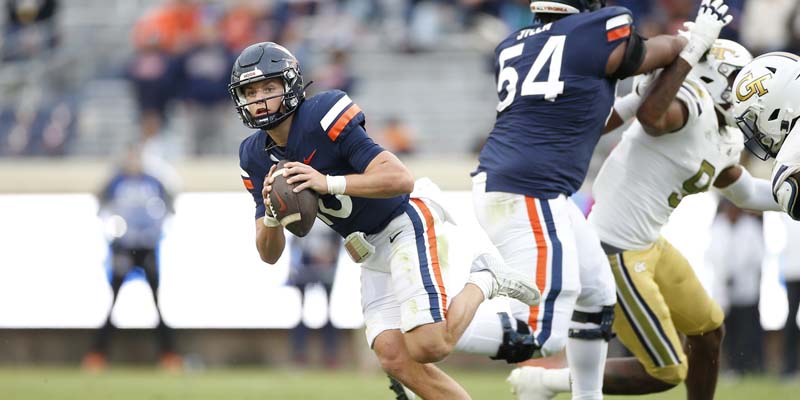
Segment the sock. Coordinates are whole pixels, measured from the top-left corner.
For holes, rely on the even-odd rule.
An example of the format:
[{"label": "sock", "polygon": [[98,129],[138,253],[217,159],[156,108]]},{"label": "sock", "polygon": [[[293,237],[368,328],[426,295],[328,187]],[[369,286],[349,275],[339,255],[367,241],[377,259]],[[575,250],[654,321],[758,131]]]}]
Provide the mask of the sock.
[{"label": "sock", "polygon": [[[503,339],[503,330],[500,319],[494,308],[485,303],[477,309],[474,317],[455,346],[456,351],[474,354],[489,356],[494,356],[498,353],[499,347],[502,343]],[[512,326],[516,323],[512,318]]]},{"label": "sock", "polygon": [[570,368],[563,368],[559,369],[547,369],[542,372],[542,384],[548,389],[556,393],[568,393],[571,391],[570,372]]},{"label": "sock", "polygon": [[[474,272],[470,273],[468,283],[471,283],[477,286],[482,292],[484,296],[484,300],[489,300],[492,292],[492,289],[495,283],[495,279],[493,274],[488,270],[481,270]],[[499,318],[495,318],[498,319],[498,325],[499,323]]]},{"label": "sock", "polygon": [[[577,339],[569,337],[566,345],[567,357],[572,379],[572,400],[602,400],[602,387],[604,370],[608,347],[608,343],[604,339],[590,340]],[[581,323],[571,322],[571,327],[581,329],[597,329],[599,325],[591,323]]]}]

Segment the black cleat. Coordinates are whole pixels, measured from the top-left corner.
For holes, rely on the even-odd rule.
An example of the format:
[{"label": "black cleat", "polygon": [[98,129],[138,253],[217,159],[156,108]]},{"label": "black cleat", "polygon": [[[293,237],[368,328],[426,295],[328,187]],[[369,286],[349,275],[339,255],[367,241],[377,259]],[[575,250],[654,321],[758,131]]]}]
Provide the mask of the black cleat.
[{"label": "black cleat", "polygon": [[535,357],[541,357],[540,347],[536,341],[536,339],[530,332],[527,325],[521,321],[517,321],[517,331],[512,328],[509,314],[504,312],[499,312],[498,315],[501,320],[503,328],[503,342],[499,348],[498,353],[491,358],[495,360],[505,360],[509,364],[522,362]]},{"label": "black cleat", "polygon": [[406,389],[402,383],[391,376],[387,375],[390,381],[390,385],[389,387],[396,396],[395,399],[398,400],[413,400],[415,397],[409,397]]}]

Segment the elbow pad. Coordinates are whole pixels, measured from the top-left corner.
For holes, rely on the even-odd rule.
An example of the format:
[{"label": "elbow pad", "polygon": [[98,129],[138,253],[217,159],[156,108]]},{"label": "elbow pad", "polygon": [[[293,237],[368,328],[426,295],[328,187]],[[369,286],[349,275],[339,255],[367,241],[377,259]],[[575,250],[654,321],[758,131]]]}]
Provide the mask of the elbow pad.
[{"label": "elbow pad", "polygon": [[800,202],[798,202],[798,179],[793,175],[789,175],[775,190],[775,197],[782,209],[794,220],[800,220]]},{"label": "elbow pad", "polygon": [[628,40],[623,59],[618,68],[611,77],[615,79],[623,79],[634,75],[645,59],[646,51],[645,40],[637,33],[633,31]]}]

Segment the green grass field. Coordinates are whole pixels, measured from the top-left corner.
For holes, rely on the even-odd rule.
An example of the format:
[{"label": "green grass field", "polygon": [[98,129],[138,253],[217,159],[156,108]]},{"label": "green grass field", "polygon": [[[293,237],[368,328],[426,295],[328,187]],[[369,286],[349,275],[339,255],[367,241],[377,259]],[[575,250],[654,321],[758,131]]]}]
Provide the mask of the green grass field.
[{"label": "green grass field", "polygon": [[[160,400],[183,399],[191,400],[214,399],[236,400],[257,399],[394,399],[388,389],[388,380],[380,373],[347,371],[251,369],[231,369],[175,374],[151,369],[117,368],[98,374],[89,374],[77,369],[57,368],[5,368],[0,368],[0,399],[21,400],[79,399],[84,400]],[[776,399],[800,399],[800,381],[788,383],[772,378],[749,378],[735,382],[722,381],[718,387],[717,399],[729,400]],[[505,381],[506,370],[488,371],[449,370],[451,374],[465,386],[475,399],[512,399]],[[638,397],[647,399],[676,400],[685,398],[683,389],[679,388],[664,394]],[[626,397],[609,396],[608,399],[622,399]],[[569,399],[566,394],[558,399]]]}]

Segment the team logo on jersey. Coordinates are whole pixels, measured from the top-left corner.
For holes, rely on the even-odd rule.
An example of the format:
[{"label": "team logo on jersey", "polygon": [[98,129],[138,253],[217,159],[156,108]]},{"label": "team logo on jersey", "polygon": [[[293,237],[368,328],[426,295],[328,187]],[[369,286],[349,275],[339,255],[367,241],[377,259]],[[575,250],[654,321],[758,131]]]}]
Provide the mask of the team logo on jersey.
[{"label": "team logo on jersey", "polygon": [[764,81],[772,78],[772,74],[768,73],[753,80],[753,73],[749,73],[742,78],[736,88],[736,94],[737,98],[740,102],[744,102],[756,94],[761,97],[769,92],[764,86]]},{"label": "team logo on jersey", "polygon": [[314,151],[307,157],[304,157],[303,162],[303,163],[307,165],[310,164],[317,151],[317,149],[312,150]]}]

